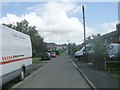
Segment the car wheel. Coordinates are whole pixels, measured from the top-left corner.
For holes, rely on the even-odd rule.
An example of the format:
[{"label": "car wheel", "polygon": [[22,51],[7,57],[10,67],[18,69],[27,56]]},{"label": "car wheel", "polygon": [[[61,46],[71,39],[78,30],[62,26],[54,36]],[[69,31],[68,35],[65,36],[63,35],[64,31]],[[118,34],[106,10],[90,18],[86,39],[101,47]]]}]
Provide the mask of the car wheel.
[{"label": "car wheel", "polygon": [[24,80],[25,76],[25,72],[23,68],[20,72],[20,76],[19,77],[20,81]]}]

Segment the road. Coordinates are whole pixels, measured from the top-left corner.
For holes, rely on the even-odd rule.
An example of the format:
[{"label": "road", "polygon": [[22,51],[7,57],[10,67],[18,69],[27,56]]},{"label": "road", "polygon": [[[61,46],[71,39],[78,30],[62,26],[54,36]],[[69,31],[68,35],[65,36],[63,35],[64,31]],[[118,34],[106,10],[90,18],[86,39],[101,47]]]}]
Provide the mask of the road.
[{"label": "road", "polygon": [[52,60],[34,75],[30,78],[29,79],[25,79],[22,83],[17,86],[16,88],[90,88],[89,86],[84,79],[80,74],[72,63],[72,61],[71,63],[67,55],[67,54],[62,54],[58,56]]}]

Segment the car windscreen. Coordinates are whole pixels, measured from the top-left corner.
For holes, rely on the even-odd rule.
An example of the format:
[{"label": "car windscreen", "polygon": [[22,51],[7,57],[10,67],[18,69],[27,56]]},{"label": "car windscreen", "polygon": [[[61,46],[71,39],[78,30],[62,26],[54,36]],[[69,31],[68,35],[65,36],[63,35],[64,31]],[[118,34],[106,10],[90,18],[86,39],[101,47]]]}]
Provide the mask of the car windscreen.
[{"label": "car windscreen", "polygon": [[55,52],[51,52],[51,54],[55,54]]}]

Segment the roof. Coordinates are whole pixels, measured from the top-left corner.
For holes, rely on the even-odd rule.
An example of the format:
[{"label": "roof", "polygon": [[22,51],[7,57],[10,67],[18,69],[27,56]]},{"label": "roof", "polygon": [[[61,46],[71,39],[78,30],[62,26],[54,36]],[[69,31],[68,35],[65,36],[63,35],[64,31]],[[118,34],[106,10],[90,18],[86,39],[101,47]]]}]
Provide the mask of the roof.
[{"label": "roof", "polygon": [[117,29],[116,31],[115,31],[102,35],[103,38],[107,38],[120,35],[120,31],[119,33]]},{"label": "roof", "polygon": [[56,47],[56,44],[54,43],[46,43],[47,45],[47,47]]}]

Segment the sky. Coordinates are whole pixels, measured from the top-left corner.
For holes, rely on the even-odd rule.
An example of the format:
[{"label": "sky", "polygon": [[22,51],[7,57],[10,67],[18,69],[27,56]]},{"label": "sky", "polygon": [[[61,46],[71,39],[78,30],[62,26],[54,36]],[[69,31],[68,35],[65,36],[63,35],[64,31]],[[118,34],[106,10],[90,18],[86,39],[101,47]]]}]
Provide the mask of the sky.
[{"label": "sky", "polygon": [[29,22],[29,25],[34,26],[36,26],[39,33],[44,39],[45,42],[53,42],[58,44],[67,43],[68,39],[70,41],[68,42],[79,44],[83,42],[83,31],[82,10],[81,5],[84,5],[85,7],[85,11],[86,27],[86,31],[87,37],[93,35],[91,34],[96,34],[100,33],[102,35],[116,30],[116,25],[118,21],[118,3],[116,2],[72,2],[72,0],[68,0],[64,2],[53,2],[49,1],[45,2],[2,2],[2,6],[1,4],[2,10],[2,15],[0,18],[0,23],[6,23],[6,24],[19,22],[25,19]]}]

